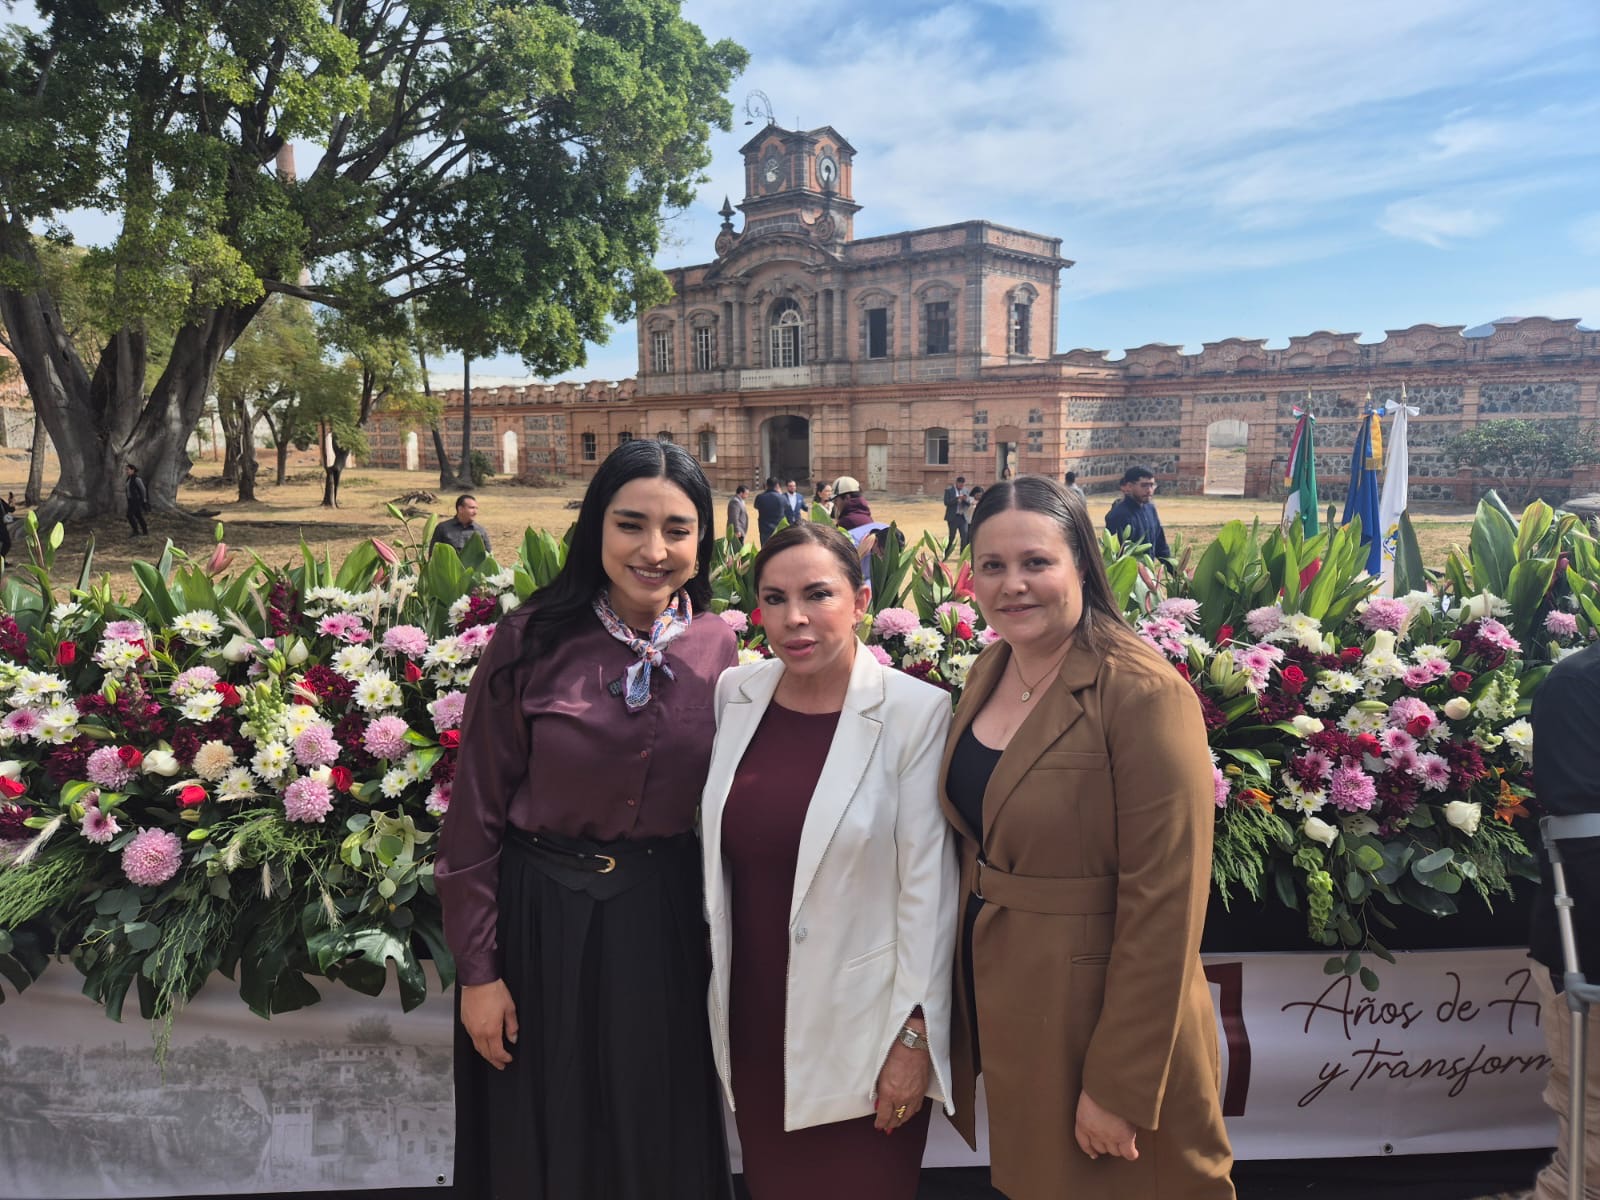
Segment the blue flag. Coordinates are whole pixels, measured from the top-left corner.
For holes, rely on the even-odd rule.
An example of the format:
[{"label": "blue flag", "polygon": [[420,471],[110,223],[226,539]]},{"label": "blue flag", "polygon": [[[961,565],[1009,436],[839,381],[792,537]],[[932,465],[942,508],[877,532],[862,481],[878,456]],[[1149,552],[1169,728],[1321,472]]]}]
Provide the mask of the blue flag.
[{"label": "blue flag", "polygon": [[1381,573],[1382,533],[1379,524],[1379,475],[1381,435],[1377,411],[1369,409],[1363,413],[1352,455],[1350,483],[1341,524],[1348,524],[1356,516],[1361,520],[1361,543],[1368,548],[1366,571],[1375,577]]}]

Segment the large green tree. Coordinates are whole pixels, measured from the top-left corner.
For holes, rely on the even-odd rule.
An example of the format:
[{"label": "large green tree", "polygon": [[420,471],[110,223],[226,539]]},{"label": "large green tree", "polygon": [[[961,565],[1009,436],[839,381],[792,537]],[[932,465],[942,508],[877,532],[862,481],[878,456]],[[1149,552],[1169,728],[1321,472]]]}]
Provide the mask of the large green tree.
[{"label": "large green tree", "polygon": [[[746,55],[727,40],[710,45],[673,0],[97,0],[38,0],[41,28],[0,31],[0,318],[62,464],[45,516],[91,516],[121,508],[120,464],[138,461],[155,505],[172,508],[189,462],[183,446],[202,413],[216,367],[271,293],[300,297],[381,327],[385,313],[419,299],[442,343],[477,356],[515,351],[535,373],[553,373],[581,363],[583,344],[667,293],[653,262],[665,210],[686,206],[707,162],[710,127],[729,125],[725,92]],[[112,215],[118,233],[93,255],[108,284],[114,326],[89,356],[62,330],[60,303],[40,262],[37,235],[64,241],[66,214],[86,207]],[[299,179],[274,167],[294,141],[310,167]],[[169,338],[166,363],[153,373],[150,348]]]}]

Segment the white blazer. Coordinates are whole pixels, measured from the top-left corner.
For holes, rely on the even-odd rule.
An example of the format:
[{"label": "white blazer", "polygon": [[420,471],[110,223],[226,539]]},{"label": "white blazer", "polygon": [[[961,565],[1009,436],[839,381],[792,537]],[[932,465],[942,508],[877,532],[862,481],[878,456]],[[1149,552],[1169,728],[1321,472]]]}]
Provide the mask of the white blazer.
[{"label": "white blazer", "polygon": [[[786,1002],[784,1128],[794,1130],[873,1114],[876,1080],[894,1040],[913,1010],[921,1005],[930,1043],[931,1069],[927,1095],[949,1109],[949,1029],[958,883],[951,832],[940,811],[937,776],[952,713],[948,694],[878,663],[864,647],[858,647],[840,719],[803,825],[791,902]],[[700,816],[713,966],[708,1009],[716,1062],[730,1107],[734,1106],[728,1026],[731,944],[729,880],[722,859],[722,818],[733,777],[785,670],[776,659],[729,669],[717,681],[717,734]]]}]

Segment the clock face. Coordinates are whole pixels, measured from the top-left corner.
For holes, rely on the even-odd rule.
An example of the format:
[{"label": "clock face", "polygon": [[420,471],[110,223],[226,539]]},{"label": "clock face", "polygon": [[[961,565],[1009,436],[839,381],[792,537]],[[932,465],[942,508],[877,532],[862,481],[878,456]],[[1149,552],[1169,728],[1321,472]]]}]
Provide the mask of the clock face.
[{"label": "clock face", "polygon": [[782,172],[782,161],[775,155],[767,158],[763,166],[763,176],[768,185],[777,183]]},{"label": "clock face", "polygon": [[818,161],[817,172],[819,180],[825,185],[832,185],[838,179],[838,166],[835,160],[830,156],[824,156]]}]

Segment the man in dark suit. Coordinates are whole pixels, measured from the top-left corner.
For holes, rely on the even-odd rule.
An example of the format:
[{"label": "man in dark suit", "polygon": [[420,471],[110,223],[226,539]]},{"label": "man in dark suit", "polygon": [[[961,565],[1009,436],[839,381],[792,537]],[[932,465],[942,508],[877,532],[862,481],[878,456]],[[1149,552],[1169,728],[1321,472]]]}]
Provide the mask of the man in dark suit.
[{"label": "man in dark suit", "polygon": [[795,525],[804,519],[808,510],[804,493],[797,490],[797,482],[792,479],[787,481],[786,490],[783,494],[784,506],[784,516],[790,525]]},{"label": "man in dark suit", "polygon": [[961,548],[965,548],[968,541],[968,525],[963,506],[967,493],[964,476],[958,474],[953,484],[946,488],[943,495],[944,517],[947,527],[947,542],[944,553],[945,557],[949,557],[958,540]]},{"label": "man in dark suit", "polygon": [[778,490],[778,479],[769,476],[765,481],[765,489],[756,498],[754,504],[756,510],[759,542],[764,545],[767,540],[786,516],[784,495]]}]

